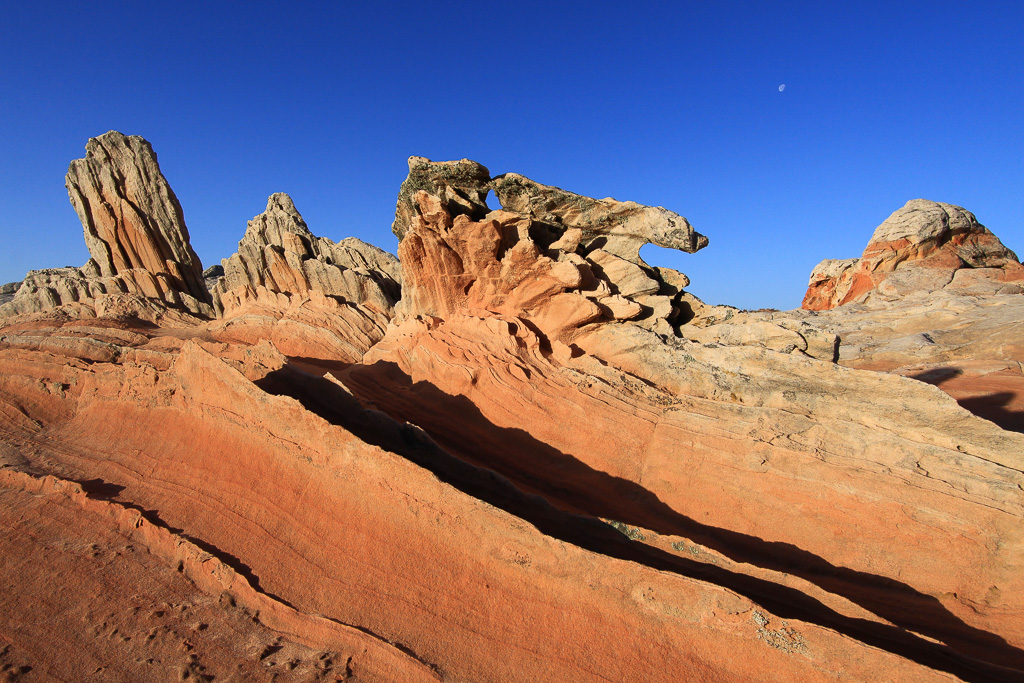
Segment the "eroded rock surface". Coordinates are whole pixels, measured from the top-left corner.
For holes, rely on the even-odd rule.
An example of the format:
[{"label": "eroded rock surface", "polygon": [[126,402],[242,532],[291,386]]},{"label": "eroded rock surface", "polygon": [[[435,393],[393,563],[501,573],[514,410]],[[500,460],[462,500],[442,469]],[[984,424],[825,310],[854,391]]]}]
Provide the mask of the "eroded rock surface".
[{"label": "eroded rock surface", "polygon": [[982,295],[1024,292],[1024,269],[1013,252],[1008,249],[968,211],[961,207],[916,198],[895,212],[876,229],[860,259],[822,261],[812,272],[802,308],[809,310],[826,310],[850,303],[898,299],[910,293],[943,290],[966,295]]},{"label": "eroded rock surface", "polygon": [[[534,182],[514,173],[490,179],[486,168],[472,161],[434,162],[412,156],[409,175],[399,195],[394,232],[400,236],[399,254],[405,275],[403,312],[441,316],[464,308],[523,316],[553,339],[569,343],[581,326],[602,321],[627,321],[671,336],[685,319],[682,297],[689,282],[685,275],[663,268],[651,268],[639,257],[639,249],[646,242],[693,252],[707,245],[707,238],[694,231],[686,219],[665,209],[609,199],[597,200]],[[493,190],[504,208],[491,212],[484,203],[488,190]]]},{"label": "eroded rock surface", "polygon": [[0,305],[5,304],[12,300],[15,294],[20,287],[22,283],[21,281],[4,284],[0,288]]},{"label": "eroded rock surface", "polygon": [[0,307],[0,316],[39,312],[62,307],[71,315],[107,315],[116,309],[148,320],[167,307],[208,318],[213,316],[210,297],[203,281],[201,263],[189,244],[189,237],[179,202],[162,174],[150,144],[142,138],[112,131],[88,141],[85,158],[72,161],[65,179],[69,197],[83,225],[85,240],[91,257],[84,267],[43,270],[30,273],[12,301]]},{"label": "eroded rock surface", "polygon": [[[240,665],[265,655],[268,665],[292,656],[299,667],[315,666],[326,654],[337,675],[369,680],[584,680],[621,679],[676,680],[682,670],[708,680],[824,680],[877,673],[920,680],[951,680],[947,675],[836,633],[813,612],[790,611],[784,600],[773,600],[785,617],[745,595],[751,591],[727,573],[687,561],[690,550],[674,551],[666,537],[658,548],[638,544],[601,519],[562,512],[489,471],[463,462],[421,430],[362,406],[331,372],[312,376],[265,343],[251,347],[182,339],[172,330],[92,328],[76,323],[3,331],[8,340],[0,351],[3,464],[3,495],[20,500],[23,489],[47,496],[35,503],[56,510],[80,504],[79,525],[51,531],[73,549],[100,539],[101,549],[122,547],[102,539],[113,528],[149,566],[131,565],[159,579],[177,571],[192,584],[190,601],[223,606],[195,616],[214,634],[238,607],[254,613],[256,633],[278,632],[276,644],[245,653]],[[95,666],[130,672],[144,666],[81,638],[33,640],[44,628],[34,621],[16,640],[27,662],[42,669],[72,648],[85,647]],[[118,611],[120,595],[105,590],[97,611],[84,622],[104,639],[116,628],[134,641],[142,626]],[[159,663],[219,670],[225,654],[208,654],[202,639],[192,641],[197,658]],[[56,552],[52,546],[34,545],[23,522],[26,539],[18,557]],[[18,578],[37,595],[48,574],[43,572]],[[509,342],[490,317],[489,345]],[[196,621],[179,617],[153,622],[178,628]],[[134,590],[136,604],[151,610],[148,593]],[[14,629],[7,612],[0,620],[5,635]],[[66,594],[75,595],[79,583],[66,582]],[[55,553],[74,565],[71,550]],[[103,622],[105,608],[119,616]],[[198,553],[189,539],[202,539]]]},{"label": "eroded rock surface", "polygon": [[467,159],[445,162],[434,162],[422,157],[413,156],[408,159],[409,173],[399,190],[395,219],[392,225],[392,231],[400,240],[404,239],[409,226],[419,211],[415,197],[417,192],[425,191],[439,198],[449,206],[453,214],[465,213],[472,219],[482,218],[488,211],[486,200],[489,189],[490,174],[487,168],[476,162]]},{"label": "eroded rock surface", "polygon": [[212,290],[223,319],[211,329],[219,339],[253,342],[269,338],[284,352],[294,356],[333,357],[356,360],[381,336],[400,294],[400,271],[395,256],[354,238],[348,238],[339,243],[312,234],[287,194],[280,193],[269,196],[267,210],[250,221],[236,253],[223,262],[223,274]]}]

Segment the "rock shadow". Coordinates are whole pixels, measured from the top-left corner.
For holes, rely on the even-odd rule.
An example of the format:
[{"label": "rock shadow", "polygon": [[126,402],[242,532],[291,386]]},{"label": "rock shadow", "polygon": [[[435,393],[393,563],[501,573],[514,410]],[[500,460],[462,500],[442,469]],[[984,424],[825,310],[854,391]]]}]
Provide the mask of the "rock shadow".
[{"label": "rock shadow", "polygon": [[187,534],[183,529],[172,526],[163,520],[157,511],[148,509],[132,502],[120,499],[119,495],[127,487],[95,478],[88,480],[70,480],[80,485],[85,493],[90,497],[109,501],[121,507],[136,510],[149,523],[191,543],[201,550],[215,557],[247,580],[254,589],[283,604],[294,608],[286,599],[267,591],[261,587],[260,580],[250,566],[237,557],[203,540]]},{"label": "rock shadow", "polygon": [[91,497],[100,499],[111,500],[115,499],[127,487],[108,482],[98,478],[87,480],[71,480],[79,485],[86,494]]},{"label": "rock shadow", "polygon": [[[352,395],[333,382],[288,364],[255,383],[268,393],[291,396],[320,417],[353,433],[362,440],[408,459],[459,490],[533,524],[541,532],[593,552],[712,583],[744,595],[783,619],[797,619],[826,627],[934,669],[946,671],[968,681],[1021,681],[1021,672],[1003,667],[1024,668],[1024,654],[996,635],[969,626],[947,610],[939,601],[895,580],[838,567],[791,544],[775,542],[703,524],[678,513],[638,484],[600,472],[519,430],[494,426],[467,397],[449,395],[427,382],[414,383],[394,363],[381,362],[358,369],[374,373],[361,381],[345,376]],[[798,590],[635,542],[600,518],[623,521],[665,534],[686,536],[737,561],[796,575],[861,605],[898,626],[845,616]],[[364,406],[368,403],[384,406],[388,414]],[[367,387],[380,378],[384,383],[371,392]]]},{"label": "rock shadow", "polygon": [[913,374],[907,375],[908,377],[937,386],[946,381],[963,375],[963,369],[948,366],[929,369]]},{"label": "rock shadow", "polygon": [[958,403],[967,410],[996,424],[1005,430],[1024,433],[1024,411],[1013,410],[1007,407],[1016,397],[1012,392],[997,392],[984,396],[958,399]]},{"label": "rock shadow", "polygon": [[[959,405],[973,414],[993,422],[1004,430],[1024,433],[1024,410],[1016,410],[1008,406],[1018,397],[1012,392],[1002,391],[980,396],[960,398],[956,399]],[[943,383],[959,377],[964,374],[961,369],[954,367],[939,367],[906,376],[941,388]]]}]

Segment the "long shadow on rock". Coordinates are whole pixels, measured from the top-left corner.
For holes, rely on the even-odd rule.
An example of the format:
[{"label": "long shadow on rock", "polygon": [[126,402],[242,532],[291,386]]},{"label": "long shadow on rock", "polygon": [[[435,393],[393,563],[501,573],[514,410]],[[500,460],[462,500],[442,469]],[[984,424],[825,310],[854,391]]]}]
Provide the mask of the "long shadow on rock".
[{"label": "long shadow on rock", "polygon": [[[935,669],[946,671],[969,681],[1021,681],[1021,672],[1003,668],[1024,663],[1023,654],[996,636],[965,625],[933,598],[894,581],[833,566],[819,557],[788,544],[766,542],[761,539],[704,525],[678,514],[637,484],[599,472],[535,439],[522,430],[501,428],[490,423],[466,397],[451,396],[426,383],[413,384],[406,375],[406,390],[415,390],[413,403],[424,402],[448,417],[448,421],[433,425],[437,433],[474,426],[463,440],[474,443],[478,462],[486,449],[503,440],[534,460],[542,457],[556,461],[565,478],[550,486],[541,478],[531,477],[530,487],[585,512],[583,516],[556,507],[545,497],[525,493],[499,471],[504,461],[487,460],[488,467],[478,466],[445,450],[426,432],[401,420],[412,420],[414,416],[390,415],[364,408],[360,401],[332,382],[287,365],[256,382],[265,392],[293,397],[307,409],[365,441],[408,459],[457,489],[531,523],[543,533],[586,550],[718,585],[748,597],[782,618],[798,619],[823,626]],[[841,614],[796,589],[679,556],[631,540],[597,517],[624,519],[659,532],[686,535],[743,561],[814,578],[818,584],[833,585],[875,607],[875,613],[891,614],[924,633],[939,632],[956,643],[956,648],[936,643],[899,628]],[[624,507],[602,499],[603,492],[630,502]],[[393,375],[397,368],[384,362],[380,369]],[[913,610],[925,610],[927,618],[911,618]],[[490,424],[490,434],[480,433],[481,424]],[[945,626],[927,620],[944,620]],[[869,589],[858,589],[858,581]],[[390,413],[397,405],[388,403]]]},{"label": "long shadow on rock", "polygon": [[[973,414],[993,422],[1004,430],[1024,433],[1024,411],[1014,410],[1007,407],[1018,397],[1012,392],[995,392],[990,394],[956,399],[959,405]],[[906,376],[941,388],[945,382],[960,377],[963,373],[962,369],[951,367],[941,367]]]},{"label": "long shadow on rock", "polygon": [[901,627],[932,637],[972,656],[1015,668],[1024,668],[1024,653],[998,636],[970,626],[951,613],[937,599],[890,578],[835,566],[821,557],[788,543],[771,541],[702,523],[681,514],[639,484],[595,469],[520,430],[499,427],[490,422],[467,397],[449,395],[427,382],[414,383],[396,364],[380,362],[370,366],[357,366],[346,377],[357,395],[376,402],[395,418],[412,422],[425,429],[439,445],[459,457],[501,473],[522,488],[534,491],[559,507],[594,517],[609,518],[641,526],[665,535],[683,535],[736,561],[798,576],[847,599]]},{"label": "long shadow on rock", "polygon": [[293,605],[283,598],[267,591],[261,587],[260,580],[250,566],[237,557],[199,538],[187,534],[183,529],[172,526],[163,520],[157,511],[148,509],[119,497],[126,487],[96,478],[88,480],[69,480],[79,484],[87,495],[93,498],[111,501],[124,508],[136,510],[148,522],[154,526],[165,530],[215,557],[247,580],[254,589],[283,604],[293,608]]},{"label": "long shadow on rock", "polygon": [[1024,433],[1024,411],[1016,411],[1006,407],[1017,397],[1012,392],[998,392],[984,396],[958,399],[959,405],[974,414],[984,418],[996,424],[1006,430]]}]

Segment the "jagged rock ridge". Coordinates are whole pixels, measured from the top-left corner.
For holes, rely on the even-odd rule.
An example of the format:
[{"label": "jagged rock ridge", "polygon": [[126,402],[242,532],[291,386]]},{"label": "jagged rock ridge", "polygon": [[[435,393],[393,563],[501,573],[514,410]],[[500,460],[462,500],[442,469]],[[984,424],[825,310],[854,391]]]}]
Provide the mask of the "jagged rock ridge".
[{"label": "jagged rock ridge", "polygon": [[[578,329],[590,323],[613,320],[626,321],[672,336],[691,310],[683,290],[689,279],[671,269],[649,267],[639,256],[640,247],[649,242],[694,253],[708,244],[707,238],[695,231],[685,218],[663,208],[605,199],[597,200],[537,183],[514,173],[491,178],[486,168],[473,161],[433,162],[418,156],[409,158],[409,176],[400,189],[393,232],[400,237],[399,256],[406,273],[404,310],[442,316],[464,307],[522,316],[555,341],[570,342]],[[492,212],[483,201],[492,189],[504,208]]]},{"label": "jagged rock ridge", "polygon": [[400,273],[397,259],[389,253],[351,237],[339,243],[312,234],[288,195],[280,192],[269,197],[266,211],[251,220],[235,254],[223,261],[223,275],[212,288],[221,321],[211,329],[217,338],[254,343],[260,339],[271,339],[278,348],[292,356],[333,357],[356,360],[382,336],[400,294]]}]

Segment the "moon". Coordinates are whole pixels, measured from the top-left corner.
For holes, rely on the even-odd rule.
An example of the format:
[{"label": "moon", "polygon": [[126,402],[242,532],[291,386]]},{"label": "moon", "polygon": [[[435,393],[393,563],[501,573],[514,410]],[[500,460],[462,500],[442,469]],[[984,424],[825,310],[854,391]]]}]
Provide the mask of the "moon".
[{"label": "moon", "polygon": [[779,84],[778,90],[779,92],[783,92],[785,90],[786,86],[785,84],[781,84],[780,86]]}]

